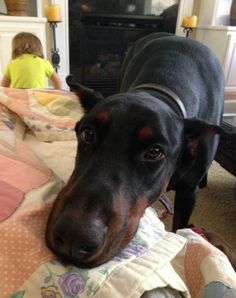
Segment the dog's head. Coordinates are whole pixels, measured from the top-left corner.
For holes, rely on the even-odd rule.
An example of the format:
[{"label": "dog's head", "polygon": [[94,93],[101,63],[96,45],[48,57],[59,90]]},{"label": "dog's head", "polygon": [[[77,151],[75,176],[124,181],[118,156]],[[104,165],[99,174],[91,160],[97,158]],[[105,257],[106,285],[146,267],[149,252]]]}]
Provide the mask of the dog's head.
[{"label": "dog's head", "polygon": [[[59,194],[52,209],[47,226],[46,239],[48,245],[61,259],[81,267],[95,267],[109,260],[125,247],[132,238],[137,230],[140,220],[146,208],[158,199],[161,194],[166,190],[170,179],[183,152],[183,143],[192,156],[195,145],[195,140],[205,133],[216,130],[216,127],[208,125],[197,120],[185,121],[179,117],[165,104],[161,102],[157,106],[155,98],[143,91],[116,95],[103,99],[101,95],[71,82],[70,86],[78,92],[82,105],[86,112],[84,116],[75,128],[78,140],[78,148],[74,170],[67,184]],[[191,130],[193,131],[191,140],[186,143],[186,134],[190,135]],[[198,131],[194,128],[198,122]]]}]

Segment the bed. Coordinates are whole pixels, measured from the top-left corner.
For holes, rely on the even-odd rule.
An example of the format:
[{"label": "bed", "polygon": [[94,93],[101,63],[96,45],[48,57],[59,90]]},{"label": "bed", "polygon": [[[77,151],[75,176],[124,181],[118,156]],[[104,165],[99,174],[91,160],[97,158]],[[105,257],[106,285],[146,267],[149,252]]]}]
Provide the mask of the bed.
[{"label": "bed", "polygon": [[105,264],[90,270],[77,268],[68,264],[64,264],[54,256],[52,252],[47,249],[44,239],[44,233],[50,208],[58,193],[72,173],[77,144],[74,128],[75,124],[83,115],[79,100],[72,92],[48,89],[34,89],[24,90],[1,87],[0,92],[0,185],[0,297],[27,298],[37,298],[100,297],[105,298],[118,297],[139,297],[146,291],[156,288],[170,288],[176,290],[184,297],[223,297],[223,295],[236,295],[236,275],[226,256],[200,236],[189,229],[180,230],[177,234],[166,231],[155,210],[151,207],[147,209],[140,223],[138,231],[128,246],[113,259]]}]

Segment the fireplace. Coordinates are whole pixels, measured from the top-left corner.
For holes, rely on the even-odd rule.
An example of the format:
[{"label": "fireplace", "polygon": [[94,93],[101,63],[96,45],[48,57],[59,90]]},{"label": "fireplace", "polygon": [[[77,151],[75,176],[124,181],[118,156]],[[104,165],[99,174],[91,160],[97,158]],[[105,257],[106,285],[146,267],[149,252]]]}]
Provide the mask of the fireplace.
[{"label": "fireplace", "polygon": [[[118,91],[118,81],[121,65],[125,55],[131,44],[139,38],[151,33],[165,31],[165,18],[162,16],[135,14],[118,14],[96,12],[76,11],[75,7],[70,5],[69,23],[70,41],[70,72],[78,82],[85,86],[100,92],[105,96],[113,94]],[[145,7],[138,6],[140,11]],[[105,3],[110,3],[106,1]]]}]

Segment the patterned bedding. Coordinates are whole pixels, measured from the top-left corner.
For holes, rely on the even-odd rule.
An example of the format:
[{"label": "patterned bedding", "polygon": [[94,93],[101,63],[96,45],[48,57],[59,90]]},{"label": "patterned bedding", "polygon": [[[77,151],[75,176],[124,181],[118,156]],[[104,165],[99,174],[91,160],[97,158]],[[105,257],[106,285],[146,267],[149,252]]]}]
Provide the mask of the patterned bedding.
[{"label": "patterned bedding", "polygon": [[46,248],[44,240],[44,232],[51,205],[57,194],[72,172],[76,147],[76,138],[73,127],[83,114],[78,100],[74,94],[66,91],[44,90],[23,90],[0,87],[0,227],[0,297],[29,298],[46,298],[93,297],[110,298],[129,297],[133,298],[140,297],[145,291],[155,288],[165,288],[174,289],[185,297],[236,297],[236,275],[225,255],[202,238],[189,229],[181,230],[176,234],[165,231],[163,223],[159,219],[154,209],[148,208],[140,223],[138,231],[131,243],[111,261],[94,269],[86,270],[63,264]]}]

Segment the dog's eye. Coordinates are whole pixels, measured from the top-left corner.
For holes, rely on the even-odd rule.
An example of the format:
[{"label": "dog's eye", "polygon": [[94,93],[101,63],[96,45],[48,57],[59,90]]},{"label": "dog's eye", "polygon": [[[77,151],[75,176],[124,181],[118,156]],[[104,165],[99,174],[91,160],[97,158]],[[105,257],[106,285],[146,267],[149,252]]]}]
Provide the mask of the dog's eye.
[{"label": "dog's eye", "polygon": [[95,131],[93,128],[89,127],[87,127],[83,128],[80,132],[80,137],[81,141],[87,144],[94,144],[96,140],[96,136]]},{"label": "dog's eye", "polygon": [[164,155],[163,148],[158,144],[154,144],[152,145],[148,148],[143,155],[143,159],[149,161],[155,161],[161,159]]}]

